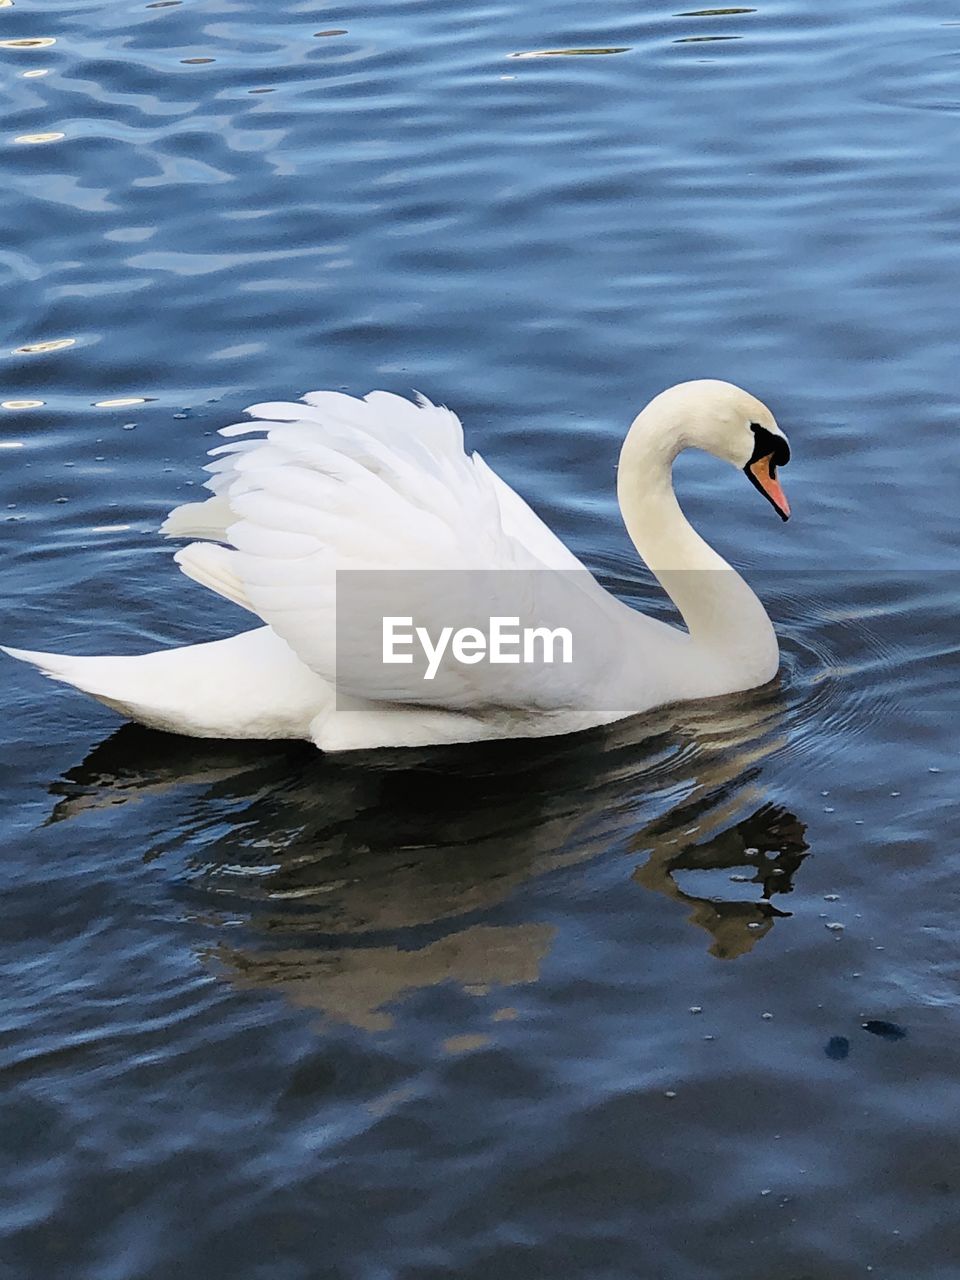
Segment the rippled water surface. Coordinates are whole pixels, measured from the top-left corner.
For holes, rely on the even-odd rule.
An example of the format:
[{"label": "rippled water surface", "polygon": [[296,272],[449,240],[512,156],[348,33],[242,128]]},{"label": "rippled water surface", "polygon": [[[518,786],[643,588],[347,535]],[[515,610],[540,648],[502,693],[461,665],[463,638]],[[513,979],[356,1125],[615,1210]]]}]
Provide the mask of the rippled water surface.
[{"label": "rippled water surface", "polygon": [[674,380],[715,375],[743,383],[771,404],[795,447],[788,480],[796,518],[783,528],[747,485],[709,459],[684,460],[677,477],[690,517],[752,579],[777,622],[785,660],[779,683],[754,694],[550,743],[327,759],[305,747],[189,743],[149,733],[4,659],[0,838],[0,1278],[94,1280],[427,1280],[428,1276],[680,1280],[948,1280],[960,1274],[960,962],[957,950],[958,301],[960,285],[960,24],[947,0],[856,0],[830,8],[789,0],[732,8],[428,0],[329,5],[293,0],[8,0],[0,6],[3,183],[0,189],[0,576],[4,642],[75,652],[130,651],[227,634],[247,622],[178,575],[154,530],[167,508],[191,494],[208,435],[250,403],[319,388],[421,390],[459,410],[471,439],[611,587],[648,610],[667,611],[622,533],[613,496],[614,462],[624,428],[645,399]]}]

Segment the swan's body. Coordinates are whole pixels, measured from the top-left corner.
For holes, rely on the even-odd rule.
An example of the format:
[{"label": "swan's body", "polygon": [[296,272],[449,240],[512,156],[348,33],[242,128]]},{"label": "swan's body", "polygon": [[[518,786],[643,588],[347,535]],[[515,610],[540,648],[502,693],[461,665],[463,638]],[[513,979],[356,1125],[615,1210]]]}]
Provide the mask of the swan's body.
[{"label": "swan's body", "polygon": [[[361,401],[335,392],[310,393],[302,403],[259,404],[248,411],[256,420],[222,429],[231,442],[214,451],[209,500],[176,508],[162,527],[170,537],[198,538],[175,555],[185,574],[257,615],[263,625],[232,638],[134,657],[71,657],[9,649],[5,651],[148,726],[197,737],[307,739],[326,751],[553,735],[590,727],[676,701],[727,694],[767,683],[778,669],[778,648],[772,625],[751,588],[686,522],[672,490],[671,465],[683,447],[700,447],[742,467],[786,519],[787,509],[775,468],[790,456],[785,439],[765,406],[731,384],[694,381],[660,394],[634,421],[621,453],[617,492],[628,533],[684,618],[685,632],[645,616],[609,595],[525,503],[476,455],[465,455],[459,420],[444,408],[375,391]],[[437,633],[456,608],[468,605],[492,616],[517,609],[511,593],[519,583],[531,619],[573,617],[580,625],[577,656],[568,667],[447,664],[429,684],[410,667],[383,667],[374,651],[337,656],[337,574],[346,570],[417,572],[388,579],[403,586],[400,607]]]}]

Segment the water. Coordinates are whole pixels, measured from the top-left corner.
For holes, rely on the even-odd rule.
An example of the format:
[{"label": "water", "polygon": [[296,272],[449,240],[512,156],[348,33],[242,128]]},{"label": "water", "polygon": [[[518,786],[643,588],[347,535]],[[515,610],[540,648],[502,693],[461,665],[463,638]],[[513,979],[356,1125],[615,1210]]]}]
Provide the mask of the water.
[{"label": "water", "polygon": [[677,479],[691,518],[756,583],[779,627],[785,664],[777,687],[561,742],[330,760],[302,747],[186,743],[149,734],[14,664],[3,665],[0,959],[0,1277],[426,1280],[434,1276],[948,1280],[960,1268],[956,779],[957,280],[960,269],[960,26],[945,0],[907,6],[858,0],[830,11],[794,0],[680,14],[680,6],[387,2],[357,6],[241,0],[19,0],[0,9],[3,121],[0,501],[5,642],[79,652],[128,651],[225,634],[247,623],[178,575],[154,529],[168,508],[191,494],[208,435],[250,403],[318,387],[420,389],[460,411],[473,442],[613,588],[654,612],[666,609],[629,549],[613,500],[613,463],[627,421],[662,386],[692,376],[726,376],[766,398],[791,437],[793,522],[783,527],[743,479],[709,459],[684,460]]}]

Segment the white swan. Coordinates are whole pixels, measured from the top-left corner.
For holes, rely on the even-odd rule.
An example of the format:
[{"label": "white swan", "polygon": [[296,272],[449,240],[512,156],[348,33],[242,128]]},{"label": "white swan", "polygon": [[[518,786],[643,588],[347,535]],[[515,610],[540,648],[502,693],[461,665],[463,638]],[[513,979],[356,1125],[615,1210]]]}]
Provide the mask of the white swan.
[{"label": "white swan", "polygon": [[[377,391],[360,400],[335,392],[308,393],[302,403],[257,404],[247,411],[255,420],[222,429],[229,442],[212,451],[210,499],[176,508],[161,528],[168,536],[198,538],[174,557],[187,576],[256,614],[264,625],[231,638],[138,656],[72,657],[6,648],[6,652],[147,726],[198,737],[307,739],[326,751],[560,734],[604,723],[671,702],[737,692],[768,682],[779,667],[777,639],[764,609],[747,584],[689,525],[675,498],[671,475],[673,461],[684,448],[700,448],[741,468],[786,521],[790,511],[776,473],[789,459],[788,442],[765,405],[727,382],[695,380],[659,394],[634,420],[621,451],[617,487],[622,516],[636,549],[675,603],[686,631],[644,616],[611,596],[509,486],[476,455],[464,453],[461,422],[446,408]],[[336,654],[337,572],[368,569],[401,587],[401,612],[426,621],[431,636],[466,605],[491,617],[516,610],[511,591],[519,583],[526,617],[573,620],[580,649],[568,666],[447,663],[430,683],[410,666],[383,666],[372,638],[369,651]]]}]

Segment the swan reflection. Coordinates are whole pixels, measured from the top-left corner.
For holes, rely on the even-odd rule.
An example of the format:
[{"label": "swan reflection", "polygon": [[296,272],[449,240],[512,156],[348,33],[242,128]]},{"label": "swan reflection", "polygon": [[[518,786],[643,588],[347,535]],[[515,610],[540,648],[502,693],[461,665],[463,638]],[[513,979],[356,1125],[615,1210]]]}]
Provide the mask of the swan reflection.
[{"label": "swan reflection", "polygon": [[787,913],[781,905],[807,852],[803,825],[792,813],[771,803],[761,781],[763,763],[778,749],[778,705],[771,693],[716,701],[561,740],[331,758],[306,747],[192,742],[125,725],[52,788],[58,798],[48,821],[97,823],[128,838],[134,822],[146,858],[164,860],[190,921],[206,934],[198,949],[207,963],[238,988],[269,988],[336,1021],[376,1031],[391,1025],[391,1008],[414,992],[446,982],[473,993],[535,983],[565,921],[543,883],[553,876],[585,876],[595,862],[611,867],[627,893],[639,886],[685,906],[688,920],[711,934],[711,954],[730,959],[749,951]]},{"label": "swan reflection", "polygon": [[534,983],[554,938],[555,927],[541,923],[515,926],[473,926],[448,935],[417,950],[406,950],[397,946],[254,952],[220,945],[211,952],[239,987],[276,987],[297,1006],[319,1009],[328,1017],[368,1030],[387,1030],[394,1021],[385,1008],[407,994],[448,980],[478,995],[490,989]]},{"label": "swan reflection", "polygon": [[[787,809],[764,803],[756,811],[726,826],[728,805],[704,817],[695,838],[683,840],[671,835],[666,843],[658,839],[649,859],[633,873],[636,883],[693,907],[687,919],[712,934],[711,954],[724,959],[736,958],[750,950],[772,927],[775,920],[791,914],[773,904],[772,897],[792,892],[794,875],[808,852],[804,825]],[[742,898],[730,896],[731,882],[761,889],[759,899],[754,892]],[[742,873],[722,881],[717,876],[736,870]],[[700,889],[699,895],[692,890],[696,884]]]}]

